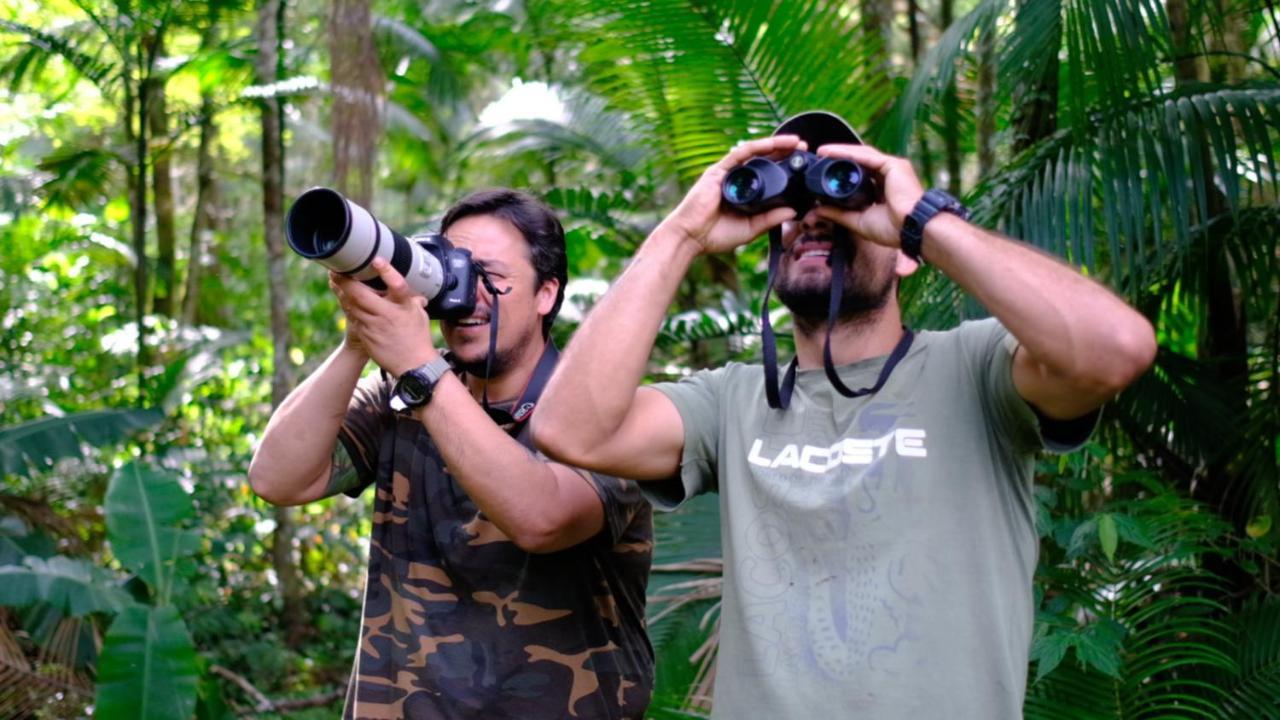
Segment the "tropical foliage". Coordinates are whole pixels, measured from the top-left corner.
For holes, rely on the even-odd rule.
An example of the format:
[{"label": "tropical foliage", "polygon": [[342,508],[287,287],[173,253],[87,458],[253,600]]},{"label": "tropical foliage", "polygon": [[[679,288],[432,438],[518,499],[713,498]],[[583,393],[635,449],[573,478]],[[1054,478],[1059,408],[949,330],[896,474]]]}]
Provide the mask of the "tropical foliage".
[{"label": "tropical foliage", "polygon": [[[1156,324],[1161,347],[1156,367],[1114,403],[1085,451],[1042,460],[1036,477],[1041,549],[1026,715],[1038,718],[1200,717],[1280,719],[1280,396],[1280,175],[1280,14],[1265,0],[524,0],[131,3],[120,0],[0,1],[0,407],[0,717],[106,717],[334,716],[354,649],[368,520],[364,504],[335,498],[286,514],[255,500],[243,481],[248,459],[278,393],[321,362],[343,332],[322,272],[279,254],[268,178],[278,170],[287,197],[313,184],[343,184],[372,167],[370,204],[389,225],[416,231],[467,189],[494,184],[533,188],[565,219],[574,282],[556,336],[561,343],[638,244],[702,169],[738,140],[766,133],[787,114],[818,107],[840,112],[880,148],[912,157],[926,181],[963,195],[980,221],[1053,252],[1122,293]],[[718,513],[711,497],[660,521],[650,616],[658,669],[652,717],[699,717],[711,707],[719,604]],[[755,243],[734,256],[701,260],[682,287],[651,364],[655,379],[756,354],[765,250]],[[984,311],[945,278],[927,270],[910,279],[903,295],[913,326],[941,327]],[[788,327],[785,310],[771,308],[776,327]]]}]

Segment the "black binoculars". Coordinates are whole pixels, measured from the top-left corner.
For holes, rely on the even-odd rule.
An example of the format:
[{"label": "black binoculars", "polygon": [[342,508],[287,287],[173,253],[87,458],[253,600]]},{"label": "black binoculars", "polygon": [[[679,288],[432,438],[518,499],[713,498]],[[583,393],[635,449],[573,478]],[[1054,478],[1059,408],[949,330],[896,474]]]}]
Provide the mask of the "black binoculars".
[{"label": "black binoculars", "polygon": [[722,184],[722,206],[739,214],[752,215],[778,207],[792,207],[800,217],[816,203],[854,210],[862,209],[880,198],[879,183],[857,163],[850,160],[827,158],[805,151],[797,151],[778,161],[759,157],[753,158],[729,171]]}]

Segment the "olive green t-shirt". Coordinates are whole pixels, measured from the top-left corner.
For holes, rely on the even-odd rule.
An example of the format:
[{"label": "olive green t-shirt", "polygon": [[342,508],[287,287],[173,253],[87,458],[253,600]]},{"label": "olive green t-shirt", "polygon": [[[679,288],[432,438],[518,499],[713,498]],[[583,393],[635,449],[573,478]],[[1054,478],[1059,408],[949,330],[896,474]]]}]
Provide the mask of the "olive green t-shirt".
[{"label": "olive green t-shirt", "polygon": [[[1042,429],[1036,413],[1015,391],[1010,370],[1015,341],[995,320],[982,320],[945,332],[921,332],[879,393],[854,399],[839,396],[820,369],[800,371],[789,410],[768,408],[761,366],[734,364],[654,387],[672,400],[681,414],[686,435],[680,480],[643,484],[654,504],[667,509],[701,492],[719,491],[725,578],[714,708],[716,718],[1021,718],[1033,621],[1032,577],[1038,553],[1032,485],[1033,455],[1043,447],[1064,451],[1086,439],[1094,420]],[[887,358],[881,357],[839,368],[841,379],[851,388],[872,386]]]}]

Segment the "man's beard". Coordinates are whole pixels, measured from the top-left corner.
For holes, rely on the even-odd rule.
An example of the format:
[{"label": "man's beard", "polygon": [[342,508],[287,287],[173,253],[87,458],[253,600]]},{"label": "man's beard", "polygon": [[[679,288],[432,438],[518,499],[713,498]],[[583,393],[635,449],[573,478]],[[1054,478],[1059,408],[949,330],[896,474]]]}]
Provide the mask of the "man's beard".
[{"label": "man's beard", "polygon": [[[846,248],[847,260],[843,269],[844,277],[842,292],[837,311],[837,323],[868,321],[875,312],[885,307],[894,286],[893,272],[887,273],[883,281],[879,282],[868,272],[855,272],[851,242]],[[808,276],[792,277],[787,273],[779,273],[775,285],[778,297],[791,311],[793,319],[798,329],[805,332],[813,332],[824,326],[828,318],[831,288],[830,282],[816,282],[817,278]],[[838,270],[833,267],[832,274]]]},{"label": "man's beard", "polygon": [[470,376],[480,378],[488,378],[499,377],[509,371],[514,364],[519,354],[514,347],[505,350],[499,349],[495,354],[491,363],[486,366],[486,361],[489,356],[487,352],[480,359],[473,361],[468,361],[455,357],[454,365],[459,370]]},{"label": "man's beard", "polygon": [[453,357],[453,365],[459,370],[470,376],[483,379],[490,379],[502,376],[511,370],[519,360],[526,345],[532,341],[532,332],[526,332],[505,348],[500,344],[493,355],[491,361],[486,369],[486,362],[490,356],[487,350],[476,360],[467,360],[462,358],[455,353]]}]

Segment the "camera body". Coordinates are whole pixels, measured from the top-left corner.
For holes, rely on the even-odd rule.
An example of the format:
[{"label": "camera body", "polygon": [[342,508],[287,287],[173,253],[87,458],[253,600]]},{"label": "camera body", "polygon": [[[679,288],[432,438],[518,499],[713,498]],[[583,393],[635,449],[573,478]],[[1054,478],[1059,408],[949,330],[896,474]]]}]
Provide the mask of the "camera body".
[{"label": "camera body", "polygon": [[441,266],[443,277],[440,288],[435,295],[429,297],[427,309],[430,316],[437,319],[454,320],[465,318],[471,315],[475,310],[478,279],[478,273],[469,250],[454,247],[442,234],[434,232],[412,236],[408,241],[437,259]]},{"label": "camera body", "polygon": [[286,221],[286,240],[295,252],[341,274],[352,277],[377,290],[385,291],[386,287],[372,266],[374,257],[382,257],[403,276],[411,289],[428,299],[427,311],[432,318],[450,320],[465,318],[474,313],[478,272],[469,250],[456,248],[440,233],[428,233],[406,238],[390,229],[367,210],[330,188],[316,187],[301,194],[291,206]]},{"label": "camera body", "polygon": [[801,216],[817,203],[855,210],[862,209],[879,199],[880,191],[877,179],[854,161],[822,157],[810,152],[798,150],[779,160],[757,157],[730,170],[722,183],[722,207],[739,214],[753,215],[778,207],[792,207]]}]

